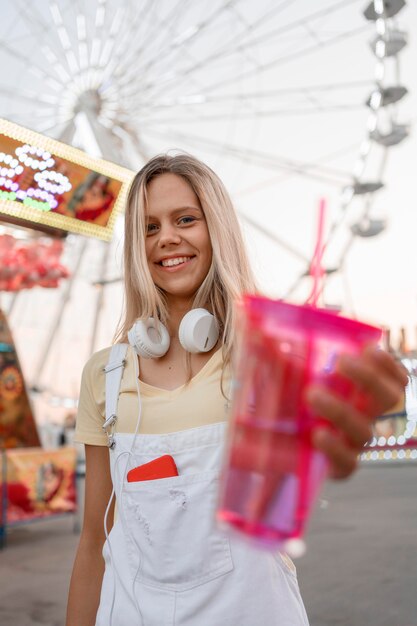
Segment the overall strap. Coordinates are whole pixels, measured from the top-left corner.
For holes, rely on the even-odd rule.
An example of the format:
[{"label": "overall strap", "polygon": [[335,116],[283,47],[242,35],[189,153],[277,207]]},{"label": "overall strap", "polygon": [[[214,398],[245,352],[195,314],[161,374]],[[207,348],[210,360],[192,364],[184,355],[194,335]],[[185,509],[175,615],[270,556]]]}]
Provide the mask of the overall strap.
[{"label": "overall strap", "polygon": [[117,420],[117,411],[118,399],[123,372],[126,361],[126,357],[128,344],[114,344],[111,349],[108,362],[104,369],[106,375],[105,396],[105,421],[102,426],[108,437],[108,444],[109,448],[113,449],[115,445],[114,431],[114,427]]}]

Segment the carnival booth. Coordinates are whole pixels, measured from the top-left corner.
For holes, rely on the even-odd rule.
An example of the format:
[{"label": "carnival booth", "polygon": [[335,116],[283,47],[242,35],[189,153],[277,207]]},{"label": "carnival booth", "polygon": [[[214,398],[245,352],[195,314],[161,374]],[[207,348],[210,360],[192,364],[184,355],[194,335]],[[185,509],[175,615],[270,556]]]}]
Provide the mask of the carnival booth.
[{"label": "carnival booth", "polygon": [[[68,232],[110,240],[117,213],[122,206],[130,173],[110,163],[89,157],[84,152],[0,119],[0,221],[2,225],[0,235],[0,293],[17,294],[23,290],[58,289],[62,280],[71,280],[70,273],[61,261],[65,238]],[[0,310],[0,460],[1,483],[0,518],[0,546],[4,546],[7,531],[10,527],[59,515],[75,514],[77,510],[77,491],[76,484],[77,450],[62,439],[60,447],[43,448],[36,419],[13,337],[5,313]]]},{"label": "carnival booth", "polygon": [[[4,313],[0,310],[0,437],[1,455],[0,460],[2,493],[0,511],[0,546],[4,546],[7,528],[19,524],[49,517],[59,514],[75,513],[77,508],[76,487],[76,450],[72,447],[64,447],[57,449],[43,449],[12,335]],[[47,248],[55,248],[49,258],[42,245],[39,252],[27,246],[16,249],[12,236],[1,236],[0,241],[0,252],[2,263],[0,273],[1,290],[12,290],[28,288],[36,283],[51,287],[67,272],[56,261],[57,246],[53,244]],[[44,257],[41,273],[37,268],[39,257]]]}]

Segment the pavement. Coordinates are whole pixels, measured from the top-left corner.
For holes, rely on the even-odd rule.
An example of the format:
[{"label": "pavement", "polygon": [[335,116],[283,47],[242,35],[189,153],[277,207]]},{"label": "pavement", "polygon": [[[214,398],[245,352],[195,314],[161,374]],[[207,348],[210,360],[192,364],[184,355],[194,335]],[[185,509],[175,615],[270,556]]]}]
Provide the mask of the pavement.
[{"label": "pavement", "polygon": [[297,563],[299,583],[310,620],[311,626],[417,626],[417,465],[411,461],[409,464],[364,464],[352,479],[341,483],[327,481],[307,537],[308,551]]},{"label": "pavement", "polygon": [[[417,626],[417,465],[410,463],[401,465],[365,465],[348,481],[326,483],[306,537],[307,553],[296,562],[300,586],[312,626]],[[9,533],[6,547],[0,554],[0,626],[64,626],[67,589],[79,535],[74,530],[74,517],[70,516],[14,528]]]}]

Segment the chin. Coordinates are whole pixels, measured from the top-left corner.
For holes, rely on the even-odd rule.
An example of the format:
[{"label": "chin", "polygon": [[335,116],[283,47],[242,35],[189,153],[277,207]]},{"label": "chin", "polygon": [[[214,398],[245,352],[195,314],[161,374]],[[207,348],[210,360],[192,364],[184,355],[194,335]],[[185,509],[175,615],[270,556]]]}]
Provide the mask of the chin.
[{"label": "chin", "polygon": [[196,293],[201,285],[203,281],[194,281],[186,280],[181,284],[174,285],[172,284],[156,284],[164,293],[167,297],[171,297],[188,299],[193,297]]}]

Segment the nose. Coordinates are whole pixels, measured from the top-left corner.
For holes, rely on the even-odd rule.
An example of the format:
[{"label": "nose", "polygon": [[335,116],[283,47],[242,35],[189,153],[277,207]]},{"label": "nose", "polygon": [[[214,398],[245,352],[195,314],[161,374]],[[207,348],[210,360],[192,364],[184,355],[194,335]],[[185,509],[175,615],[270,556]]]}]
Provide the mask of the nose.
[{"label": "nose", "polygon": [[173,224],[161,224],[160,228],[158,244],[160,248],[163,248],[172,245],[178,245],[181,241],[180,235]]}]

